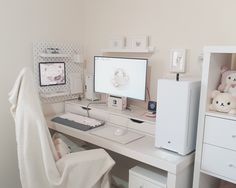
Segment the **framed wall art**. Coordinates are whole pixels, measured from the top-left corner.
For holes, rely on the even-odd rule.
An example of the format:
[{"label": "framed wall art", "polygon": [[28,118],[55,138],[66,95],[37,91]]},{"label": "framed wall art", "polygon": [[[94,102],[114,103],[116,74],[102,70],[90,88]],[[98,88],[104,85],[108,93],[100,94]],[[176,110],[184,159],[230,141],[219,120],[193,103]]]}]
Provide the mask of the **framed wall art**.
[{"label": "framed wall art", "polygon": [[186,49],[171,49],[170,54],[170,72],[177,73],[183,73],[185,72],[186,56]]}]

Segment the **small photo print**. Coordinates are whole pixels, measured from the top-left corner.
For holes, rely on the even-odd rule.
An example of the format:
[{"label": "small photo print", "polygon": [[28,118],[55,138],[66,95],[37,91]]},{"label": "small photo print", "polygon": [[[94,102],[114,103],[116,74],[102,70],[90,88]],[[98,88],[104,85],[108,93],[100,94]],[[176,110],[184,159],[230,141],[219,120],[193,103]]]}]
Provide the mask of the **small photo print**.
[{"label": "small photo print", "polygon": [[127,38],[127,48],[136,49],[146,49],[148,47],[148,43],[149,41],[148,36],[130,36],[128,37]]},{"label": "small photo print", "polygon": [[113,37],[113,38],[109,40],[109,47],[113,49],[120,49],[124,48],[125,44],[125,40],[124,37]]},{"label": "small photo print", "polygon": [[63,62],[42,62],[40,63],[39,64],[39,74],[40,86],[47,86],[58,85],[62,85],[66,83],[65,70],[65,63]]}]

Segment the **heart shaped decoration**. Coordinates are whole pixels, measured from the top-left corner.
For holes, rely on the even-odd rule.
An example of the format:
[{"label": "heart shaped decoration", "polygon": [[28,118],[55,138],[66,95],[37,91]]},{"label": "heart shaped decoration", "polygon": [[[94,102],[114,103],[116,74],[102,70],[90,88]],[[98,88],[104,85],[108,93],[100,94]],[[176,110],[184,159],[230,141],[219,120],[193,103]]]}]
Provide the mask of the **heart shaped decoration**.
[{"label": "heart shaped decoration", "polygon": [[118,42],[116,40],[114,43],[114,47],[117,47],[118,46]]},{"label": "heart shaped decoration", "polygon": [[139,47],[141,44],[141,42],[136,42],[136,46]]}]

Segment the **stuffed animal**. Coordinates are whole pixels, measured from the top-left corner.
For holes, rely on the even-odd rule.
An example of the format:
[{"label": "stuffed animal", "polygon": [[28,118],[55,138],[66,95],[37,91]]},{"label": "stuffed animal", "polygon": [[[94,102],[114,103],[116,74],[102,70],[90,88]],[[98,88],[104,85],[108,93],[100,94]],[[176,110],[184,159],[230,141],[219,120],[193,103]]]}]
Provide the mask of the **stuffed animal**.
[{"label": "stuffed animal", "polygon": [[228,68],[224,67],[221,70],[222,77],[221,78],[221,83],[218,88],[219,91],[224,92],[228,92],[235,96],[236,96],[236,71],[234,70],[228,70]]},{"label": "stuffed animal", "polygon": [[211,110],[217,111],[220,112],[232,114],[236,114],[236,99],[232,94],[228,93],[221,93],[220,91],[214,90],[212,93],[212,99],[213,97],[212,103],[209,108]]}]

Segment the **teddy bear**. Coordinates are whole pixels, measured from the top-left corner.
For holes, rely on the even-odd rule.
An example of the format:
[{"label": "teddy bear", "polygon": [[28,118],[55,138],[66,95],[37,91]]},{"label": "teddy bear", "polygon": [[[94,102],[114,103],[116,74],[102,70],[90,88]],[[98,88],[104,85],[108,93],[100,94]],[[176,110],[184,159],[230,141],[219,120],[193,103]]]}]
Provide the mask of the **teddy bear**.
[{"label": "teddy bear", "polygon": [[234,70],[230,70],[226,67],[222,67],[221,72],[222,76],[221,79],[221,83],[218,88],[218,90],[222,92],[226,92],[230,93],[234,96],[236,96],[236,71]]},{"label": "teddy bear", "polygon": [[229,93],[221,93],[220,91],[216,90],[215,89],[212,93],[212,103],[209,107],[210,110],[212,110],[220,112],[232,114],[236,115],[236,97]]}]

